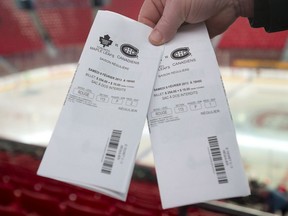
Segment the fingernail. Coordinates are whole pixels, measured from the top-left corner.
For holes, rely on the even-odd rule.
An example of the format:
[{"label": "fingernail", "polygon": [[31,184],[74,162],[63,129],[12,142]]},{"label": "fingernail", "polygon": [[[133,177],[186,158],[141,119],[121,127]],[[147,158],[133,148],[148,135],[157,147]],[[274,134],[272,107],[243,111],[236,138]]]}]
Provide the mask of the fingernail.
[{"label": "fingernail", "polygon": [[163,44],[163,37],[161,33],[156,29],[154,29],[150,35],[149,39],[151,43],[155,45],[159,45]]}]

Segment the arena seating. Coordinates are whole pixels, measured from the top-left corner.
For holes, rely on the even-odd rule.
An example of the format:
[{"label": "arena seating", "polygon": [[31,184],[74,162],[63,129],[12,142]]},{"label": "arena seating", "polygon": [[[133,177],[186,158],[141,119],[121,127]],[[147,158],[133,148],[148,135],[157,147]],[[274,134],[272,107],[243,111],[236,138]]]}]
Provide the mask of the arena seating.
[{"label": "arena seating", "polygon": [[84,44],[88,35],[93,19],[92,8],[88,0],[79,1],[79,0],[68,1],[50,0],[37,0],[35,6],[37,14],[44,28],[47,32],[53,44],[58,47],[62,47],[74,45]]},{"label": "arena seating", "polygon": [[107,10],[122,14],[126,16],[135,20],[139,19],[138,18],[138,13],[143,3],[143,0],[123,0],[119,1],[115,0],[114,1],[112,0],[111,3],[106,6],[103,7],[103,10]]},{"label": "arena seating", "polygon": [[[144,0],[109,0],[107,5],[99,7],[95,7],[92,0],[35,0],[33,9],[29,11],[19,8],[16,0],[8,0],[6,1],[0,1],[0,56],[7,64],[0,63],[0,75],[2,75],[39,67],[50,65],[77,62],[93,21],[96,10],[100,9],[113,11],[124,15],[136,20],[143,1]],[[288,34],[287,31],[270,34],[265,33],[263,28],[257,29],[252,29],[249,25],[248,20],[244,18],[239,18],[222,36],[216,48],[216,52],[219,64],[237,66],[240,60],[253,59],[252,65],[259,65],[257,59],[264,60],[283,61],[285,57],[284,53]],[[251,62],[245,62],[239,66],[250,66]],[[264,64],[261,62],[260,67]]]},{"label": "arena seating", "polygon": [[0,55],[4,56],[8,56],[16,53],[31,52],[41,50],[43,47],[43,42],[39,34],[34,26],[31,18],[29,12],[18,9],[16,5],[15,1],[8,0],[10,1],[0,1],[0,33],[1,31],[0,38]]},{"label": "arena seating", "polygon": [[233,23],[231,27],[224,33],[218,45],[218,49],[228,49],[233,50],[233,49],[256,50],[276,50],[280,51],[284,49],[286,44],[288,33],[287,31],[279,32],[271,34],[266,33],[263,28],[251,28],[247,18],[238,18],[235,23]]},{"label": "arena seating", "polygon": [[39,160],[28,155],[20,153],[16,154],[12,154],[2,151],[0,153],[0,171],[1,175],[0,190],[0,215],[21,215],[30,213],[41,216],[62,215],[72,216],[99,215],[152,215],[177,215],[177,210],[162,211],[161,209],[158,189],[156,185],[148,182],[141,182],[133,181],[129,193],[129,197],[127,203],[115,200],[106,196],[70,185],[53,180],[41,177],[35,174],[39,164]]},{"label": "arena seating", "polygon": [[32,147],[28,145],[24,145],[28,150],[22,151],[21,145],[13,149],[11,143],[1,148],[0,144],[0,215],[4,216],[84,216],[176,216],[180,215],[199,216],[225,216],[225,214],[217,214],[210,211],[204,210],[196,206],[184,207],[185,213],[180,214],[182,208],[174,208],[166,210],[162,210],[160,197],[156,179],[154,175],[155,170],[148,168],[142,167],[137,175],[137,170],[135,170],[128,194],[127,202],[123,202],[92,191],[51,179],[38,176],[36,174],[44,149]]}]

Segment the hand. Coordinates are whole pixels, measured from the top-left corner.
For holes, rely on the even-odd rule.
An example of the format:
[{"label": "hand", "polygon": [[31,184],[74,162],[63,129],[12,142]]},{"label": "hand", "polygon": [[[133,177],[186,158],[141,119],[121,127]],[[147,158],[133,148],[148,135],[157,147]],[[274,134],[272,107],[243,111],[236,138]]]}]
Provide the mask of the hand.
[{"label": "hand", "polygon": [[173,38],[180,26],[184,23],[194,24],[201,22],[205,22],[210,36],[212,38],[217,35],[222,33],[240,16],[252,17],[253,13],[253,0],[145,0],[140,11],[138,20],[143,23],[153,28],[154,28],[149,37],[150,42],[155,45],[160,45],[169,41]]}]

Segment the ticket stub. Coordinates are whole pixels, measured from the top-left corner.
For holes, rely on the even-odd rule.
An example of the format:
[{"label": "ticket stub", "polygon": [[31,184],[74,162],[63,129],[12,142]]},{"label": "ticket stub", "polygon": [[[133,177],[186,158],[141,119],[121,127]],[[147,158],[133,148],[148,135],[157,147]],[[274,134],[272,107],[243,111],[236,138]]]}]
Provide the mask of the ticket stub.
[{"label": "ticket stub", "polygon": [[151,136],[151,141],[155,162],[156,170],[163,208],[168,208],[207,201],[216,199],[248,195],[250,191],[241,160],[234,128],[214,51],[209,38],[205,24],[191,26],[183,26],[172,41],[165,45],[165,49],[156,79],[148,114],[148,120]]},{"label": "ticket stub", "polygon": [[163,47],[157,47],[150,44],[148,38],[151,31],[149,27],[125,17],[108,11],[98,11],[98,12],[87,39],[76,71],[55,129],[38,171],[39,175],[56,179],[103,193],[122,200],[126,199],[128,189],[134,166],[136,154],[141,137],[159,64],[163,51]]}]

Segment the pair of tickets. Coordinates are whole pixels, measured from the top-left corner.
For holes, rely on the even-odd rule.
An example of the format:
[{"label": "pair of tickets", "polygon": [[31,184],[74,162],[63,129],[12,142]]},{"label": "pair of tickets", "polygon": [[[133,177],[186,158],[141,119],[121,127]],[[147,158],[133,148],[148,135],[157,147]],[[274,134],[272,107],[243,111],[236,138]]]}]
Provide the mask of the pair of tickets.
[{"label": "pair of tickets", "polygon": [[162,46],[153,46],[148,40],[151,28],[121,15],[107,11],[98,11],[81,55],[76,71],[54,131],[37,173],[40,175],[76,185],[125,201],[134,167],[137,152],[146,118],[148,122],[162,204],[164,209],[211,200],[248,195],[250,191],[241,160],[234,128],[214,51],[204,24],[183,26],[172,41]]}]

